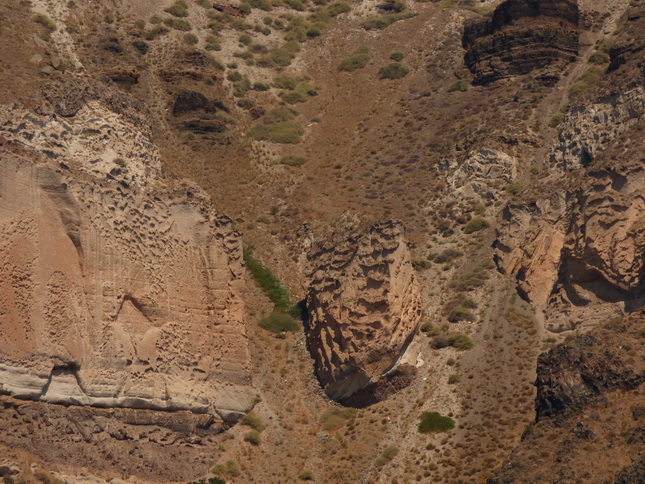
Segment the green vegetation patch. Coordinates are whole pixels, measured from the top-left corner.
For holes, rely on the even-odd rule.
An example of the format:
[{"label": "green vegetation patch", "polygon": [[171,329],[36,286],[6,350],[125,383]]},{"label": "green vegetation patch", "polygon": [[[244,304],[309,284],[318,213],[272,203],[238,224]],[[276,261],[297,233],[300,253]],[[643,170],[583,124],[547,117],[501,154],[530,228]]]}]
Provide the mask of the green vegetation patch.
[{"label": "green vegetation patch", "polygon": [[514,181],[509,184],[506,188],[506,192],[512,195],[517,195],[524,191],[525,188],[523,184],[517,181]]},{"label": "green vegetation patch", "polygon": [[169,18],[164,20],[164,24],[176,30],[183,31],[189,31],[193,29],[189,22],[183,19],[173,18]]},{"label": "green vegetation patch", "polygon": [[237,477],[240,473],[239,466],[234,460],[229,460],[224,463],[215,465],[212,470],[213,474],[226,476]]},{"label": "green vegetation patch", "polygon": [[480,217],[474,217],[464,225],[464,233],[468,234],[482,230],[489,227],[490,225],[488,221]]},{"label": "green vegetation patch", "polygon": [[292,90],[288,91],[283,91],[280,95],[286,103],[292,104],[304,102],[311,96],[316,96],[318,93],[319,87],[310,82],[306,81],[299,81]]},{"label": "green vegetation patch", "polygon": [[346,425],[354,420],[359,410],[350,407],[344,408],[333,407],[324,413],[321,418],[321,423],[324,430],[329,431],[335,430]]},{"label": "green vegetation patch", "polygon": [[293,111],[283,106],[270,111],[264,115],[262,119],[251,128],[250,135],[257,140],[268,140],[276,143],[293,144],[299,144],[305,130],[299,122],[294,119],[295,115]]},{"label": "green vegetation patch", "polygon": [[420,422],[418,426],[418,432],[423,433],[447,432],[455,427],[455,423],[453,419],[442,415],[437,412],[423,412],[420,417]]},{"label": "green vegetation patch", "polygon": [[453,92],[457,91],[464,92],[468,90],[470,85],[469,84],[467,80],[460,80],[453,83],[447,88],[447,92]]},{"label": "green vegetation patch", "polygon": [[272,271],[266,267],[259,261],[253,257],[253,246],[246,246],[243,251],[243,258],[247,268],[251,273],[253,278],[270,301],[274,303],[274,310],[286,312],[289,311],[292,305],[288,292],[282,287],[279,281]]},{"label": "green vegetation patch", "polygon": [[261,444],[261,440],[260,433],[256,430],[252,429],[247,432],[244,436],[244,441],[251,443],[253,445],[258,446]]},{"label": "green vegetation patch", "polygon": [[283,312],[275,311],[268,316],[264,318],[259,322],[259,326],[264,329],[274,333],[292,332],[300,330],[300,326],[294,318],[294,317]]},{"label": "green vegetation patch", "polygon": [[408,67],[398,62],[393,62],[380,68],[378,74],[378,79],[399,79],[405,77],[409,71]]},{"label": "green vegetation patch", "polygon": [[57,27],[55,23],[51,18],[44,14],[37,14],[32,18],[35,22],[40,24],[52,32],[57,30]]},{"label": "green vegetation patch", "polygon": [[342,60],[338,66],[338,71],[346,71],[350,72],[359,69],[364,68],[368,63],[371,58],[366,47],[359,47],[353,51],[349,57]]},{"label": "green vegetation patch", "polygon": [[177,0],[174,4],[164,9],[164,12],[168,13],[176,17],[188,17],[188,8],[186,2],[183,0]]},{"label": "green vegetation patch", "polygon": [[560,112],[553,114],[549,119],[547,123],[548,127],[555,128],[560,124],[564,117],[564,114]]},{"label": "green vegetation patch", "polygon": [[381,452],[377,458],[375,459],[374,464],[377,467],[381,467],[393,460],[398,453],[399,449],[395,446],[386,446]]},{"label": "green vegetation patch", "polygon": [[395,60],[393,61],[399,62],[404,58],[404,54],[402,52],[398,51],[395,51],[390,54],[390,59]]},{"label": "green vegetation patch", "polygon": [[266,428],[266,424],[264,422],[255,412],[251,411],[243,417],[240,423],[243,425],[248,426],[258,431],[258,432],[262,432]]}]

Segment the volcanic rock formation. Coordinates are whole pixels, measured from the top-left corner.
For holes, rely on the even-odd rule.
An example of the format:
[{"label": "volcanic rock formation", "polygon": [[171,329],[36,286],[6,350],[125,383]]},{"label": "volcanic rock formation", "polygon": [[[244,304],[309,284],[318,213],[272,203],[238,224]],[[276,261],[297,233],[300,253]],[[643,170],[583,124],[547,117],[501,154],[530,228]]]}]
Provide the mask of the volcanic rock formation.
[{"label": "volcanic rock formation", "polygon": [[643,326],[645,315],[641,310],[624,319],[605,322],[586,334],[568,338],[565,342],[539,357],[537,371],[536,423],[527,428],[518,447],[514,450],[507,462],[487,482],[491,484],[522,482],[598,482],[631,483],[643,482],[645,471],[642,460],[645,453],[645,407],[643,403],[643,385],[645,377]]},{"label": "volcanic rock formation", "polygon": [[251,409],[255,395],[250,384],[250,358],[245,330],[244,309],[239,294],[242,266],[241,242],[228,219],[214,214],[208,198],[197,187],[181,182],[170,188],[159,177],[160,162],[143,115],[125,99],[114,111],[105,92],[86,100],[87,91],[69,91],[67,105],[75,105],[63,119],[55,114],[57,103],[39,108],[40,115],[15,107],[0,111],[0,133],[7,141],[0,150],[0,260],[0,338],[5,342],[0,349],[0,392],[21,398],[76,405],[183,410],[214,415],[232,421]]},{"label": "volcanic rock formation", "polygon": [[314,245],[307,257],[310,265],[309,284],[306,302],[309,318],[308,344],[315,363],[317,375],[328,396],[341,401],[396,369],[399,360],[417,329],[420,316],[420,299],[418,287],[404,235],[404,230],[401,222],[389,221],[375,224],[363,233],[353,225],[339,230],[326,240]]},{"label": "volcanic rock formation", "polygon": [[525,74],[537,69],[545,69],[539,77],[547,84],[555,83],[563,66],[575,59],[577,55],[579,34],[577,29],[579,18],[577,2],[568,0],[507,0],[496,8],[492,16],[470,23],[465,27],[462,42],[463,46],[466,50],[465,63],[475,77],[473,83],[478,84],[485,84],[504,78]]}]

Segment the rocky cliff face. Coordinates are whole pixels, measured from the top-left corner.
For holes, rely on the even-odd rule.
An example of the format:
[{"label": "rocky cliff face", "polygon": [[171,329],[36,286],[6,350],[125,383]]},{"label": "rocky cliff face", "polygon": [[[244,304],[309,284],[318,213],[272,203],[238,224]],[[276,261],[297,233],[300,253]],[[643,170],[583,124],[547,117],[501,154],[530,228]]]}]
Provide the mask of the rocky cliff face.
[{"label": "rocky cliff face", "polygon": [[474,83],[485,84],[508,77],[525,74],[538,69],[544,69],[539,76],[548,84],[553,84],[559,77],[559,71],[568,63],[576,58],[578,47],[578,27],[579,18],[577,1],[561,1],[509,0],[499,5],[490,17],[472,22],[465,26],[462,43],[466,50],[465,59],[466,65],[475,76]]},{"label": "rocky cliff face", "polygon": [[641,310],[622,320],[604,323],[587,334],[572,337],[539,358],[536,384],[538,391],[536,403],[537,422],[526,430],[520,444],[503,467],[497,471],[495,477],[488,480],[489,484],[521,482],[597,482],[634,483],[643,481],[643,454],[645,450],[645,434],[643,428],[645,413],[642,396],[642,388],[645,381],[645,367],[642,357],[645,347],[642,328],[645,321],[645,314]]},{"label": "rocky cliff face", "polygon": [[0,334],[7,343],[0,348],[0,391],[17,397],[63,404],[190,411],[234,420],[253,406],[244,310],[238,291],[241,280],[241,244],[228,219],[215,215],[208,199],[197,187],[180,182],[168,187],[159,177],[160,162],[141,109],[110,88],[77,89],[72,85],[50,91],[50,102],[31,112],[16,106],[0,111],[0,133],[5,141],[0,154],[0,259],[3,269],[0,273]]},{"label": "rocky cliff face", "polygon": [[389,221],[373,225],[362,234],[353,224],[341,228],[328,239],[315,245],[308,255],[310,269],[306,303],[309,319],[308,345],[315,362],[317,375],[327,394],[335,400],[343,400],[394,370],[417,329],[420,313],[420,301],[418,287],[401,223]]},{"label": "rocky cliff face", "polygon": [[[519,290],[532,303],[557,308],[552,319],[547,313],[547,328],[553,331],[567,330],[583,325],[592,325],[610,316],[632,311],[642,305],[644,292],[645,202],[643,195],[645,188],[645,173],[641,139],[645,112],[645,98],[642,75],[638,75],[623,93],[613,93],[612,82],[618,82],[618,76],[612,74],[595,99],[571,110],[558,127],[558,135],[549,152],[551,175],[545,178],[527,200],[509,205],[505,210],[496,245],[499,265],[502,272],[516,275]],[[548,186],[551,194],[547,196],[539,194]],[[638,56],[630,59],[632,64],[640,62]]]}]

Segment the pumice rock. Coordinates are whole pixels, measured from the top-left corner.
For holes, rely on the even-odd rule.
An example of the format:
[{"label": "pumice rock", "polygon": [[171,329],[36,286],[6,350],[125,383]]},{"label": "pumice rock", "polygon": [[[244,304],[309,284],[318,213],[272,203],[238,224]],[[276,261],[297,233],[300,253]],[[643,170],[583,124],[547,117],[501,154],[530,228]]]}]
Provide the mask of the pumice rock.
[{"label": "pumice rock", "polygon": [[313,246],[308,255],[310,270],[306,302],[309,319],[308,344],[313,357],[318,378],[330,398],[341,401],[396,369],[400,357],[407,347],[416,331],[420,317],[420,299],[417,281],[411,263],[409,250],[404,237],[404,229],[400,222],[388,221],[372,225],[363,233],[355,227],[335,232],[330,238]]}]

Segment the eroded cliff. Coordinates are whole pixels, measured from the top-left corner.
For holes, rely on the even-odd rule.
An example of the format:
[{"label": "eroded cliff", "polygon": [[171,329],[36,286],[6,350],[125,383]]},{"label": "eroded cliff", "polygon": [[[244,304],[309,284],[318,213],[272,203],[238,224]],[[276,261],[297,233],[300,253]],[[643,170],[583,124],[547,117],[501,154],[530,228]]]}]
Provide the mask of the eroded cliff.
[{"label": "eroded cliff", "polygon": [[[80,89],[59,86],[49,103],[43,103],[35,113],[17,106],[0,111],[0,132],[5,140],[0,152],[0,229],[4,235],[0,244],[2,311],[0,315],[0,335],[11,343],[0,348],[0,391],[21,398],[76,405],[182,410],[215,415],[233,422],[252,407],[255,395],[251,383],[244,307],[240,297],[242,257],[240,240],[227,218],[215,214],[207,196],[196,186],[186,183],[165,184],[159,176],[160,161],[140,108],[112,88]],[[74,109],[61,108],[62,100]]]}]

